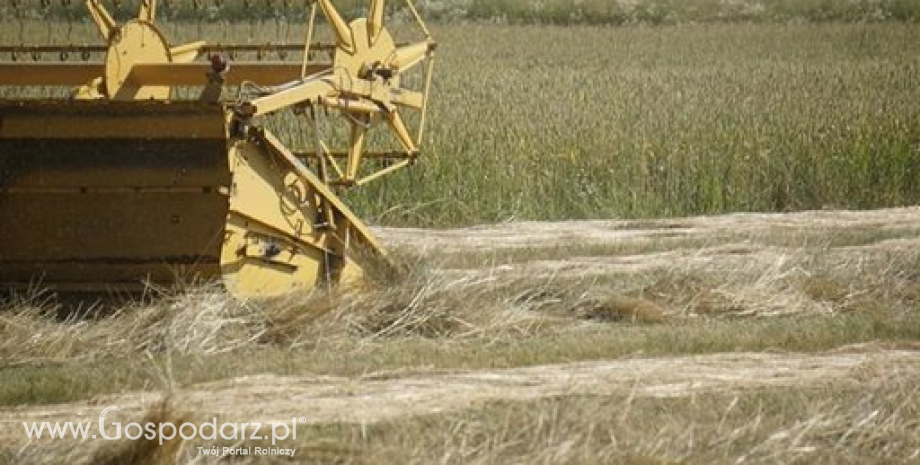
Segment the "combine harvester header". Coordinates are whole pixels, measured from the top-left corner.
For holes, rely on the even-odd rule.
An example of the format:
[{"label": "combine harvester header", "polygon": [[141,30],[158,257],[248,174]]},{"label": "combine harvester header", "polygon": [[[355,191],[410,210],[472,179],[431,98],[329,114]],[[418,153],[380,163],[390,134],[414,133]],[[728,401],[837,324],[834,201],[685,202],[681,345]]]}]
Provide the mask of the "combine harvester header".
[{"label": "combine harvester header", "polygon": [[[241,298],[274,296],[298,289],[362,278],[364,256],[385,253],[370,231],[336,194],[341,190],[362,185],[415,162],[424,130],[435,43],[410,0],[404,4],[417,26],[418,41],[398,45],[385,25],[386,0],[371,0],[367,17],[347,22],[331,0],[306,0],[303,43],[278,45],[171,43],[157,23],[157,0],[142,0],[137,17],[119,25],[101,0],[79,2],[36,0],[32,8],[86,10],[105,45],[0,45],[0,102],[0,292],[39,286],[62,292],[137,292],[151,285],[168,287],[178,282],[220,281],[231,294]],[[311,43],[319,27],[328,28],[334,44]],[[277,120],[294,129],[279,137],[266,127]],[[193,1],[193,8],[227,6],[231,0]],[[309,150],[293,151],[293,142],[309,140]],[[25,9],[29,1],[19,0],[6,8]],[[286,61],[266,61],[264,56],[293,57]],[[389,129],[369,139],[372,128]],[[255,53],[262,61],[238,59]],[[318,25],[317,11],[327,20]],[[177,2],[161,2],[166,9]]]}]

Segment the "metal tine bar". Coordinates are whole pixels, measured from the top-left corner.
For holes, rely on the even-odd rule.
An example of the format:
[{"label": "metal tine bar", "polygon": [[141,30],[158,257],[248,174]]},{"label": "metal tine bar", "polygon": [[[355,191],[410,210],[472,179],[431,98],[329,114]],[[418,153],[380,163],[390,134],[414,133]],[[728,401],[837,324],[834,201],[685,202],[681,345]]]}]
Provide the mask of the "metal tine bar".
[{"label": "metal tine bar", "polygon": [[350,139],[350,146],[349,155],[346,165],[346,181],[351,182],[356,181],[361,164],[367,133],[366,121],[359,119],[362,118],[366,119],[369,124],[370,115],[352,115]]},{"label": "metal tine bar", "polygon": [[44,45],[24,46],[0,46],[0,53],[27,53],[35,51],[41,53],[55,53],[59,52],[80,53],[84,52],[99,53],[107,51],[107,47],[103,46],[89,46],[67,45]]},{"label": "metal tine bar", "polygon": [[95,22],[100,33],[105,40],[108,40],[117,25],[112,17],[106,9],[100,0],[87,0],[86,3],[87,7],[94,22]]},{"label": "metal tine bar", "polygon": [[430,39],[432,36],[424,21],[415,6],[413,0],[405,0],[408,7],[427,38]]},{"label": "metal tine bar", "polygon": [[435,58],[432,54],[429,58],[428,66],[426,70],[425,83],[423,94],[423,101],[421,110],[417,136],[416,140],[419,144],[423,144],[424,133],[426,128],[428,106],[432,83],[432,79],[434,68],[434,62]]},{"label": "metal tine bar", "polygon": [[317,6],[315,2],[310,0],[305,0],[310,6],[310,12],[304,44],[303,61],[301,75],[302,80],[307,74],[307,68],[309,63],[311,50],[317,12]]},{"label": "metal tine bar", "polygon": [[355,182],[355,186],[362,186],[367,184],[384,176],[404,168],[412,164],[413,160],[411,159],[407,159],[386,168],[380,170],[361,179]]},{"label": "metal tine bar", "polygon": [[[339,164],[336,159],[337,158],[333,152],[331,152],[329,148],[325,142],[321,140],[319,143],[323,151],[323,156],[330,162],[337,174],[340,179],[345,177],[344,171]],[[347,158],[348,154],[342,154],[342,158]]]},{"label": "metal tine bar", "polygon": [[402,117],[398,111],[391,111],[386,116],[387,121],[397,136],[397,137],[407,152],[411,154],[418,152],[415,141],[413,141]]},{"label": "metal tine bar", "polygon": [[[372,160],[401,160],[413,158],[417,156],[404,151],[395,151],[381,151],[365,152],[362,156],[363,159]],[[335,159],[345,159],[350,155],[346,152],[342,151],[333,151],[322,155]],[[297,152],[297,157],[302,158],[315,159],[318,155],[312,152]]]},{"label": "metal tine bar", "polygon": [[[212,43],[201,47],[202,52],[275,52],[279,51],[296,52],[304,50],[304,45],[299,43],[293,44],[282,43],[276,44],[269,43],[263,44],[230,44]],[[105,52],[108,47],[104,45],[0,45],[0,53],[19,52],[29,52],[34,51],[51,53],[63,51],[74,52]],[[327,43],[314,43],[309,46],[309,52],[319,52],[330,53],[335,50],[336,45]],[[411,44],[398,43],[396,47],[405,47]]]}]

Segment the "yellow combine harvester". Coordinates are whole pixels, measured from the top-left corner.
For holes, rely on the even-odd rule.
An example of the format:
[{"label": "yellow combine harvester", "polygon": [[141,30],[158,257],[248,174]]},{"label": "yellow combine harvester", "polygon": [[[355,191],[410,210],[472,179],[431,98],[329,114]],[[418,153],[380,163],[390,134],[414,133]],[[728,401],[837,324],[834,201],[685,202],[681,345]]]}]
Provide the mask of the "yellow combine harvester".
[{"label": "yellow combine harvester", "polygon": [[[0,99],[0,287],[6,291],[38,285],[60,291],[92,292],[135,291],[152,285],[219,280],[232,295],[243,298],[279,295],[298,288],[361,278],[361,256],[384,253],[367,226],[335,194],[342,189],[360,185],[415,162],[423,130],[435,44],[410,0],[404,6],[418,24],[418,42],[397,45],[384,23],[386,0],[371,0],[367,17],[346,22],[331,0],[306,0],[303,43],[292,45],[171,44],[157,23],[157,0],[140,0],[138,17],[118,25],[101,0],[87,0],[84,7],[105,42],[103,46],[3,46],[0,79],[0,94],[17,96]],[[297,153],[264,126],[269,116],[287,110],[311,145],[307,153]],[[37,86],[65,86],[71,88],[68,98],[21,97]],[[393,134],[390,145],[371,152],[368,131],[379,125]],[[337,145],[323,136],[324,116],[345,124]],[[247,54],[299,57],[288,61],[232,60]],[[315,28],[328,28],[335,44],[312,44]],[[405,88],[405,73],[417,66],[416,90]],[[65,57],[86,57],[94,53],[104,60],[60,61]],[[406,112],[415,113],[411,129],[406,121]],[[326,21],[317,22],[317,9]]]}]

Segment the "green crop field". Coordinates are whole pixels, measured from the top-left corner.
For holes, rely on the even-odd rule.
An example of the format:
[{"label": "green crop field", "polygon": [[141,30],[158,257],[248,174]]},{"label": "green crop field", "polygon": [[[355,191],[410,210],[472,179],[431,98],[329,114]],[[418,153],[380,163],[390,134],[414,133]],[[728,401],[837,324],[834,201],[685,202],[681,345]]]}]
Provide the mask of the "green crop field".
[{"label": "green crop field", "polygon": [[473,25],[438,28],[438,39],[443,43],[425,157],[417,168],[355,196],[359,209],[388,224],[437,226],[519,219],[552,219],[669,216],[732,211],[783,211],[799,209],[858,208],[917,204],[920,197],[920,26],[897,24],[759,25],[737,24],[656,28],[564,27]]}]

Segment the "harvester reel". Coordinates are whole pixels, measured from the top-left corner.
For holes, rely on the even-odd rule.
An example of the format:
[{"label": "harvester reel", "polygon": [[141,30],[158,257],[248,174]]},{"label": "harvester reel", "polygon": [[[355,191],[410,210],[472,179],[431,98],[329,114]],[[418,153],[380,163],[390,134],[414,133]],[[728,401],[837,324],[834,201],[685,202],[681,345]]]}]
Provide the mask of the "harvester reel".
[{"label": "harvester reel", "polygon": [[[341,168],[335,160],[337,154],[329,152],[323,141],[319,141],[315,151],[331,165],[336,176],[324,170],[325,179],[333,185],[348,187],[367,183],[390,171],[362,175],[360,170],[364,157],[368,130],[381,120],[386,122],[393,132],[401,147],[400,151],[391,151],[387,155],[398,159],[395,169],[407,166],[415,160],[423,133],[433,63],[432,58],[436,45],[431,39],[427,29],[418,17],[411,2],[406,3],[416,16],[426,39],[415,43],[397,45],[384,23],[385,0],[371,0],[368,17],[346,22],[330,0],[317,0],[333,31],[336,41],[331,70],[306,78],[302,84],[309,87],[310,81],[330,83],[327,92],[318,91],[319,95],[304,100],[294,88],[287,98],[296,100],[300,104],[316,105],[341,110],[350,124],[350,135],[347,151],[338,155],[347,160],[345,166]],[[429,65],[424,74],[425,87],[420,92],[401,87],[405,73],[427,60]],[[263,102],[246,102],[239,112],[244,118],[249,115],[274,112],[274,103],[269,99],[267,109],[261,107]],[[417,130],[413,135],[402,115],[401,109],[418,110],[421,115]]]},{"label": "harvester reel", "polygon": [[87,0],[87,6],[103,39],[107,41],[107,50],[105,60],[104,74],[76,91],[76,98],[106,98],[112,100],[168,100],[171,95],[171,86],[144,85],[142,80],[133,78],[132,74],[136,64],[153,64],[186,63],[196,59],[205,43],[203,41],[172,48],[165,37],[155,23],[156,7],[156,0],[142,0],[137,18],[118,26],[99,0]]}]

